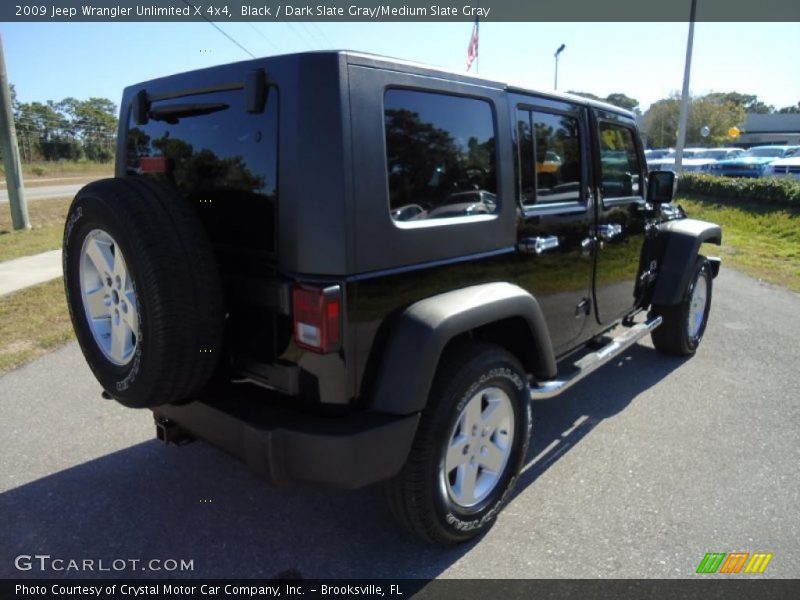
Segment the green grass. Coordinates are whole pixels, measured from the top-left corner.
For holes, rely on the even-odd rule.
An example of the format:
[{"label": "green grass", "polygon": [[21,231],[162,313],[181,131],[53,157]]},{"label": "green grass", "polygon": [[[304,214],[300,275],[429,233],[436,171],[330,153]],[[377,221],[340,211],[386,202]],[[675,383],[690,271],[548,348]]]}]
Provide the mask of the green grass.
[{"label": "green grass", "polygon": [[61,247],[63,230],[66,213],[72,198],[58,198],[56,199],[39,200],[29,203],[29,214],[32,225],[32,230],[13,230],[8,203],[0,204],[0,261],[36,254],[44,251],[57,249]]},{"label": "green grass", "polygon": [[62,345],[73,338],[72,328],[66,305],[62,279],[59,278],[50,282],[24,289],[0,298],[0,374],[15,368],[49,351]]},{"label": "green grass", "polygon": [[[50,178],[80,176],[94,177],[113,176],[114,166],[113,162],[102,163],[90,161],[37,161],[22,164],[23,178],[26,182],[34,182],[39,178]],[[3,168],[0,164],[0,179],[5,180],[5,173]]]},{"label": "green grass", "polygon": [[696,197],[690,199],[682,198],[677,201],[691,217],[718,223],[723,227],[723,247],[710,246],[702,251],[712,254],[722,254],[723,263],[763,280],[800,292],[800,207],[767,205],[760,203],[737,200],[735,204],[729,204],[715,200]]}]

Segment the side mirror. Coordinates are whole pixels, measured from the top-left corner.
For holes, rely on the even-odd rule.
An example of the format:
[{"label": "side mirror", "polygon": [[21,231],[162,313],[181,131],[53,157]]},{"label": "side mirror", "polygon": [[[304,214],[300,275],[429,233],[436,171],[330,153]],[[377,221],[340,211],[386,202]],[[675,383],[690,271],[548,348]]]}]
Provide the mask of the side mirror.
[{"label": "side mirror", "polygon": [[649,172],[648,177],[647,200],[656,210],[660,205],[670,203],[674,197],[677,180],[676,174],[673,171],[661,170]]}]

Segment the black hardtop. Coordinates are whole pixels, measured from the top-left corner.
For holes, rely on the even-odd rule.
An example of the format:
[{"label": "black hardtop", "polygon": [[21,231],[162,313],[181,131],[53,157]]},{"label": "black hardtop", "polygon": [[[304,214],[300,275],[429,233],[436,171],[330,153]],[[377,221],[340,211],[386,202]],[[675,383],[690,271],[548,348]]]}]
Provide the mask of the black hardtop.
[{"label": "black hardtop", "polygon": [[384,158],[383,133],[375,129],[382,110],[374,88],[388,82],[420,80],[443,93],[477,92],[501,106],[506,92],[534,95],[561,102],[567,101],[633,118],[631,112],[581,97],[509,86],[505,83],[410,62],[350,51],[318,51],[266,57],[196,70],[142,82],[125,88],[121,107],[116,176],[124,177],[127,129],[136,99],[142,92],[155,104],[227,90],[245,90],[248,74],[261,68],[268,83],[276,87],[279,106],[277,224],[277,255],[279,269],[294,276],[333,279],[462,256],[476,252],[492,252],[513,247],[515,212],[513,176],[509,116],[503,109],[496,115],[502,168],[498,192],[503,206],[499,218],[484,224],[475,222],[458,228],[422,228],[409,233],[397,228],[380,199],[388,194]]},{"label": "black hardtop", "polygon": [[471,83],[517,93],[540,95],[551,99],[566,101],[635,118],[635,113],[614,105],[569,93],[553,91],[546,91],[452,70],[423,63],[363,52],[347,50],[321,50],[268,56],[190,71],[145,81],[126,87],[125,92],[143,89],[164,90],[174,86],[177,78],[184,76],[200,81],[204,78],[218,80],[220,73],[234,73],[256,68],[262,68],[266,65],[291,61],[301,57],[322,56],[338,57],[348,64],[399,71],[406,73],[430,76],[465,83]]}]

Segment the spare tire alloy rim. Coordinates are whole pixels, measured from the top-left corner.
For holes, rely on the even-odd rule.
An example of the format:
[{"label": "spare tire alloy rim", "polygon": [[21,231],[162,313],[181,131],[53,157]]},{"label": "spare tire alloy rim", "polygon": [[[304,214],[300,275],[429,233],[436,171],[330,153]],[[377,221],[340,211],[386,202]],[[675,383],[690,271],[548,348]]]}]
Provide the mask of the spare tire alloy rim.
[{"label": "spare tire alloy rim", "polygon": [[138,306],[133,284],[122,251],[114,239],[106,232],[100,229],[94,229],[85,238],[81,247],[79,273],[82,302],[90,330],[97,345],[109,361],[118,366],[123,366],[129,363],[134,356],[140,336],[138,316]]},{"label": "spare tire alloy rim", "polygon": [[692,339],[698,336],[703,323],[706,309],[707,297],[707,283],[705,275],[701,273],[695,282],[692,292],[690,300],[688,324],[688,336]]},{"label": "spare tire alloy rim", "polygon": [[507,465],[513,442],[514,416],[511,400],[507,393],[498,387],[489,387],[478,392],[467,402],[459,416],[449,438],[441,474],[450,500],[457,505],[464,508],[474,507],[486,499],[497,486]]}]

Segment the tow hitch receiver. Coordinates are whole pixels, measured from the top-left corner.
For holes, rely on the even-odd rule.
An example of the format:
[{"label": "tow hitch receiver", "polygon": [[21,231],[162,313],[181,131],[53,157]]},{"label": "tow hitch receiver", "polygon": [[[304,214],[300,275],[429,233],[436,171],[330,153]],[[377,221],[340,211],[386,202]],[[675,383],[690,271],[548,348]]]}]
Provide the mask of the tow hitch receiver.
[{"label": "tow hitch receiver", "polygon": [[156,438],[166,444],[174,444],[178,446],[182,446],[195,441],[195,438],[188,432],[173,421],[164,417],[154,416],[156,431]]}]

